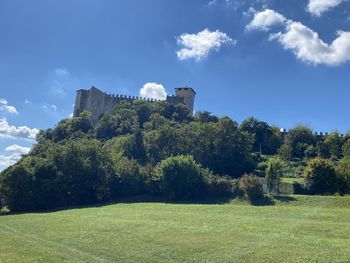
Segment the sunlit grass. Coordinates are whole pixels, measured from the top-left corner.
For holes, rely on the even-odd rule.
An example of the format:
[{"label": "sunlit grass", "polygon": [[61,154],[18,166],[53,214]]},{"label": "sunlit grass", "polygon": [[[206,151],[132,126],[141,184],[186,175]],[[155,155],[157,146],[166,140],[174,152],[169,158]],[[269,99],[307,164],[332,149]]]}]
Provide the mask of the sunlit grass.
[{"label": "sunlit grass", "polygon": [[227,204],[188,204],[150,203],[125,203],[96,207],[65,210],[56,212],[9,215],[0,216],[0,262],[350,262],[350,197],[304,196],[293,195],[277,197],[274,205],[266,206],[253,206],[237,200]]}]

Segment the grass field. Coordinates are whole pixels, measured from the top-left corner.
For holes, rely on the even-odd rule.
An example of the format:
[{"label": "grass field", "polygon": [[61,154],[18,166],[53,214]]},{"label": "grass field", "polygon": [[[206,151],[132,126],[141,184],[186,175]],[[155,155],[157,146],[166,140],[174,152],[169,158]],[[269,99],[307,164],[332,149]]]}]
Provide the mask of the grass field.
[{"label": "grass field", "polygon": [[296,182],[302,184],[304,184],[305,180],[304,178],[281,178],[281,182],[284,183],[292,184]]},{"label": "grass field", "polygon": [[34,213],[0,216],[0,262],[350,262],[350,197],[294,196],[279,197],[274,206],[252,206],[236,200],[226,204],[198,204],[138,203],[123,203],[98,207],[74,209],[43,213]]}]

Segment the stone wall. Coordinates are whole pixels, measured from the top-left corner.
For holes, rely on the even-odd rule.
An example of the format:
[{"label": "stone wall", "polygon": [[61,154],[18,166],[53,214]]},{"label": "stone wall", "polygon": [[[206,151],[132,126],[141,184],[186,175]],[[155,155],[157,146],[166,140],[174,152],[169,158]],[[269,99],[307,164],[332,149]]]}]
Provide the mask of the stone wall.
[{"label": "stone wall", "polygon": [[[111,113],[115,105],[116,105],[122,101],[140,99],[142,99],[153,102],[158,100],[153,99],[149,99],[132,96],[118,95],[111,95],[104,92],[94,87],[93,87],[88,90],[81,89],[77,91],[74,110],[73,117],[78,116],[82,112],[86,110],[92,113],[92,117],[91,118],[92,122],[96,122],[103,113]],[[194,96],[192,96],[193,91],[194,92],[191,88],[190,98],[187,97],[185,92],[179,95],[177,91],[176,94],[178,96],[167,96],[166,101],[172,104],[176,104],[183,103],[188,107],[191,113],[193,112]]]}]

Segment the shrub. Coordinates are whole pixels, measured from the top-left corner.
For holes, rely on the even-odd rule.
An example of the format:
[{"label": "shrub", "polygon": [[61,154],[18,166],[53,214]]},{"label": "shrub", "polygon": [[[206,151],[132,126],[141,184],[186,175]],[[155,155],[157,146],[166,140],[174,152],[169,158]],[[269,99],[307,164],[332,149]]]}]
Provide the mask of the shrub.
[{"label": "shrub", "polygon": [[140,172],[140,168],[138,164],[135,160],[131,160],[123,156],[114,156],[113,165],[114,173],[110,175],[108,179],[109,195],[110,198],[113,199],[123,196],[129,196],[141,194],[144,192],[144,181],[142,176]]},{"label": "shrub", "polygon": [[4,197],[4,202],[8,208],[12,211],[26,211],[35,209],[33,194],[33,184],[34,180],[33,176],[29,170],[22,164],[18,164],[17,166],[12,167],[3,174],[1,185],[1,193]]},{"label": "shrub", "polygon": [[338,177],[339,182],[338,183],[338,190],[341,195],[348,194],[350,193],[350,158],[343,158],[339,163],[337,167],[336,166],[336,170]]},{"label": "shrub", "polygon": [[311,194],[334,194],[337,190],[337,186],[338,182],[336,172],[334,166],[329,160],[318,157],[309,161],[306,170],[305,168],[306,181],[306,185],[309,189]]},{"label": "shrub", "polygon": [[186,156],[181,155],[174,157],[170,157],[158,163],[155,169],[155,175],[156,179],[159,183],[159,187],[162,194],[173,200],[183,200],[197,198],[203,195],[205,190],[205,185],[208,179],[209,175],[208,170],[203,169],[200,165],[195,162],[192,156],[188,155]]},{"label": "shrub", "polygon": [[308,190],[305,186],[305,185],[302,184],[297,182],[294,182],[293,185],[293,192],[294,194],[298,194],[302,195],[309,194]]},{"label": "shrub", "polygon": [[244,176],[240,178],[239,184],[239,188],[242,193],[244,196],[246,198],[252,203],[264,198],[263,186],[261,181],[259,177],[253,175],[245,174]]},{"label": "shrub", "polygon": [[233,196],[238,195],[239,190],[238,189],[238,184],[239,180],[238,179],[234,179],[224,176],[212,176],[208,183],[207,190],[208,194],[211,196]]}]

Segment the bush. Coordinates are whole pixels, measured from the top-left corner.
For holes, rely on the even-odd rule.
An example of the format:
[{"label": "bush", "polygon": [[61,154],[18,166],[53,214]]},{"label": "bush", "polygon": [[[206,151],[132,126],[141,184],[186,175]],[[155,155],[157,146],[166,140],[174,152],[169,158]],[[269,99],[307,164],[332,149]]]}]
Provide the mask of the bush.
[{"label": "bush", "polygon": [[309,192],[307,188],[302,184],[297,182],[294,182],[293,185],[293,192],[294,194],[298,194],[302,195],[309,194]]},{"label": "bush", "polygon": [[144,185],[144,181],[142,176],[140,172],[140,168],[138,164],[135,160],[131,160],[125,157],[121,156],[115,156],[113,162],[113,167],[114,173],[111,174],[108,179],[109,194],[109,198],[114,199],[120,197],[136,195],[143,193],[145,188]]},{"label": "bush", "polygon": [[215,197],[218,196],[228,196],[226,197],[238,195],[239,189],[238,191],[238,186],[239,180],[230,178],[229,177],[219,176],[212,176],[208,183],[207,189],[208,195]]},{"label": "bush", "polygon": [[335,169],[333,165],[329,160],[318,157],[309,161],[307,167],[305,171],[306,179],[306,186],[308,187],[311,194],[334,194],[337,190],[338,181]]},{"label": "bush", "polygon": [[155,174],[156,180],[159,184],[160,192],[166,196],[170,199],[175,200],[182,200],[198,198],[204,194],[205,190],[205,186],[209,176],[210,172],[204,169],[198,164],[194,160],[192,156],[179,155],[175,157],[170,157],[158,163],[155,169]]},{"label": "bush", "polygon": [[343,158],[339,163],[336,169],[337,174],[339,182],[338,183],[338,190],[341,195],[348,194],[350,193],[350,158]]},{"label": "bush", "polygon": [[35,209],[33,194],[33,184],[34,180],[33,176],[29,170],[22,164],[19,164],[7,170],[3,175],[1,183],[1,196],[3,194],[4,202],[9,210],[13,211],[26,211]]},{"label": "bush", "polygon": [[263,186],[261,181],[259,177],[252,175],[245,174],[244,176],[240,178],[239,183],[239,188],[242,193],[244,196],[246,198],[252,203],[264,198]]}]

